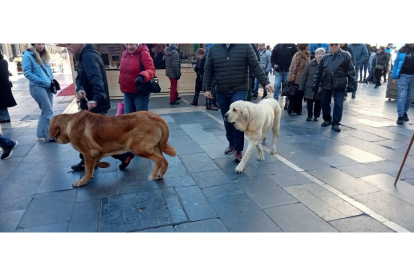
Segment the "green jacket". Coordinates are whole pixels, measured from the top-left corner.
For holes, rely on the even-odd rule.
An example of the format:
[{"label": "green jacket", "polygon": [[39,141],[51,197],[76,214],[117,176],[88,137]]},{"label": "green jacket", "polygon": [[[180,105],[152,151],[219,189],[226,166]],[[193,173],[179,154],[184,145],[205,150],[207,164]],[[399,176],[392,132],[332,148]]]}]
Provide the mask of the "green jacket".
[{"label": "green jacket", "polygon": [[256,54],[250,44],[231,44],[228,49],[225,44],[213,44],[210,48],[204,70],[203,90],[210,91],[211,89],[212,76],[215,75],[217,88],[217,93],[233,93],[239,91],[248,91],[248,73],[250,69],[261,85],[265,86],[270,83],[262,68],[261,67]]}]

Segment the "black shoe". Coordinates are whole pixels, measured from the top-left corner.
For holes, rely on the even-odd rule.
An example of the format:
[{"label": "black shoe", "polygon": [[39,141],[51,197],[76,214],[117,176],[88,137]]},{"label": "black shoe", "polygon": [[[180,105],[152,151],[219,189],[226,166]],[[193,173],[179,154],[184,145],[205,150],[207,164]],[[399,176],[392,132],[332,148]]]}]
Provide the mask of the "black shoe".
[{"label": "black shoe", "polygon": [[311,121],[312,119],[312,117],[307,117],[306,121]]},{"label": "black shoe", "polygon": [[193,103],[189,103],[191,104],[189,105],[198,106],[198,103],[196,103],[192,102]]},{"label": "black shoe", "polygon": [[1,123],[10,123],[10,120],[3,120],[1,121],[0,122]]},{"label": "black shoe", "polygon": [[398,117],[397,124],[402,125],[404,122],[404,117]]},{"label": "black shoe", "polygon": [[171,103],[170,101],[170,105],[177,105],[181,104],[177,101],[175,101]]},{"label": "black shoe", "polygon": [[332,131],[333,130],[336,132],[340,132],[341,130],[338,125],[333,125],[332,127]]},{"label": "black shoe", "polygon": [[403,120],[405,121],[409,121],[408,115],[405,113],[403,115]]},{"label": "black shoe", "polygon": [[355,93],[352,93],[352,99],[355,99]]},{"label": "black shoe", "polygon": [[377,89],[379,86],[380,85],[375,85],[374,89]]},{"label": "black shoe", "polygon": [[175,101],[181,100],[181,97],[177,97]]},{"label": "black shoe", "polygon": [[84,160],[81,160],[80,163],[79,163],[75,165],[71,166],[71,169],[74,171],[84,171],[85,169]]},{"label": "black shoe", "polygon": [[56,139],[55,138],[51,138],[47,141],[52,142],[56,142]]},{"label": "black shoe", "polygon": [[333,123],[330,121],[325,121],[320,125],[323,127],[325,127],[330,125]]},{"label": "black shoe", "polygon": [[319,117],[314,117],[313,121],[319,121]]},{"label": "black shoe", "polygon": [[9,147],[3,147],[3,154],[1,156],[1,160],[5,160],[11,157],[11,156],[13,152],[19,145],[20,144],[16,141],[12,141],[13,144]]},{"label": "black shoe", "polygon": [[124,170],[130,163],[130,162],[134,157],[135,156],[132,152],[128,152],[126,155],[126,158],[120,161],[123,162],[119,165],[119,169],[121,170]]}]

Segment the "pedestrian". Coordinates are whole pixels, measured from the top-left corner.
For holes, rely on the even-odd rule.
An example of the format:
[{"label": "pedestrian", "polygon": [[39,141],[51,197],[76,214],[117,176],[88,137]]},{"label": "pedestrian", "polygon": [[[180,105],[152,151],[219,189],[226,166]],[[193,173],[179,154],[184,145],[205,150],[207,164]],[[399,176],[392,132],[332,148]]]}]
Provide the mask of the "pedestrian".
[{"label": "pedestrian", "polygon": [[[251,103],[252,97],[252,92],[254,95],[255,83],[255,77],[251,69],[249,67],[249,81],[247,97],[247,101],[250,101]],[[260,61],[259,52],[257,48],[254,44],[251,44],[252,47],[257,57],[257,60]]]},{"label": "pedestrian", "polygon": [[401,48],[397,51],[396,58],[394,62],[392,76],[394,84],[398,81],[398,90],[397,109],[398,117],[397,124],[403,124],[404,121],[409,121],[407,114],[407,112],[414,96],[414,43],[408,43]]},{"label": "pedestrian", "polygon": [[359,43],[354,43],[349,45],[349,47],[352,51],[354,58],[355,64],[356,80],[354,88],[354,90],[352,93],[352,98],[355,98],[356,93],[357,89],[358,73],[359,75],[360,70],[363,66],[363,65],[369,57],[367,48],[365,44]]},{"label": "pedestrian", "polygon": [[[266,50],[270,52],[271,53],[272,52],[271,47],[272,46],[268,45],[266,46]],[[271,66],[270,73],[271,74],[273,75],[275,73],[273,72],[274,70]]]},{"label": "pedestrian", "polygon": [[[261,44],[258,44],[259,57],[259,61],[262,69],[265,73],[266,76],[268,76],[272,68],[271,61],[271,52],[266,49],[264,43],[259,43]],[[255,78],[255,86],[253,98],[257,98],[258,96],[259,82],[257,78]],[[262,99],[266,97],[267,95],[267,91],[266,91],[263,86],[263,94]]]},{"label": "pedestrian", "polygon": [[164,50],[166,46],[164,45],[166,44],[157,44],[155,48],[154,57],[154,63],[155,69],[165,69],[165,55]]},{"label": "pedestrian", "polygon": [[[275,90],[274,97],[277,101],[281,92],[281,85],[286,84],[289,72],[289,68],[293,57],[297,51],[297,48],[295,44],[277,44],[273,49],[271,59],[272,67],[275,71],[275,75],[274,90]],[[287,105],[288,97],[286,97],[285,102],[284,110],[287,110]]]},{"label": "pedestrian", "polygon": [[[110,108],[109,90],[105,68],[102,58],[95,45],[91,44],[67,44],[67,49],[78,61],[76,82],[76,91],[77,95],[80,100],[80,108],[83,110],[88,110],[93,113],[105,115]],[[80,154],[81,161],[77,164],[71,167],[73,171],[81,171],[85,170],[84,162],[84,158],[82,154]],[[120,170],[126,168],[129,164],[133,156],[126,159],[122,159],[116,156],[113,157],[117,159],[120,159],[121,163],[119,166]]]},{"label": "pedestrian", "polygon": [[[287,81],[292,84],[299,88],[299,86],[302,74],[310,60],[310,54],[309,50],[310,46],[309,44],[298,44],[298,49],[297,53],[293,56],[291,64],[289,68],[289,72]],[[293,97],[289,97],[288,114],[291,115],[295,114],[302,115],[302,108],[303,90],[296,89],[297,91]]]},{"label": "pedestrian", "polygon": [[385,47],[381,45],[377,53],[373,60],[373,67],[375,71],[376,83],[376,84],[374,88],[375,89],[382,85],[381,84],[381,77],[383,74],[386,67],[389,62],[390,56],[389,54],[385,52]]},{"label": "pedestrian", "polygon": [[299,88],[300,91],[304,91],[304,98],[306,99],[307,105],[308,116],[306,121],[311,121],[313,116],[313,121],[318,121],[321,113],[321,104],[322,94],[320,89],[316,93],[312,91],[313,78],[317,70],[319,64],[322,58],[326,54],[326,50],[323,48],[319,48],[315,50],[315,58],[307,64],[303,73],[301,77]]},{"label": "pedestrian", "polygon": [[0,49],[0,123],[10,123],[10,116],[8,110],[9,107],[17,106],[11,90],[12,85],[9,79],[9,75],[8,64],[7,60],[5,60],[2,53]]},{"label": "pedestrian", "polygon": [[[239,100],[246,101],[247,97],[248,83],[248,74],[249,68],[259,80],[260,84],[264,86],[270,94],[273,90],[267,77],[261,67],[253,48],[250,44],[213,44],[210,48],[206,62],[203,83],[203,89],[206,99],[212,99],[211,90],[212,76],[215,75],[216,81],[217,96],[222,115],[224,119],[224,115],[228,112],[231,103]],[[236,162],[240,162],[242,158],[242,153],[244,146],[244,133],[238,130],[231,124],[224,120],[227,139],[229,143],[229,147],[225,149],[224,154],[234,154],[233,158]]]},{"label": "pedestrian", "polygon": [[393,45],[392,43],[388,43],[384,51],[389,57],[389,61],[386,65],[383,72],[382,76],[384,80],[384,83],[388,82],[387,81],[387,77],[389,70],[390,72],[391,62],[392,62],[391,59],[392,45]]},{"label": "pedestrian", "polygon": [[169,44],[169,47],[166,48],[164,52],[165,52],[166,75],[170,80],[170,105],[177,105],[180,103],[177,101],[181,100],[181,96],[180,98],[177,90],[178,82],[181,76],[181,69],[180,56],[178,52],[178,47],[177,49],[178,44]]},{"label": "pedestrian", "polygon": [[[332,130],[338,132],[342,131],[339,126],[342,117],[343,107],[346,92],[352,92],[355,84],[356,75],[354,67],[352,63],[352,58],[349,52],[341,50],[338,43],[330,43],[329,46],[330,52],[324,55],[319,63],[317,71],[314,76],[313,81],[312,90],[314,93],[318,93],[320,87],[322,87],[322,109],[324,122],[320,125],[324,127],[332,125]],[[333,120],[332,120],[330,104],[332,95],[334,99]]]},{"label": "pedestrian", "polygon": [[[211,110],[220,109],[220,107],[218,104],[217,100],[217,96],[216,81],[215,76],[213,73],[211,84],[211,89],[212,99],[207,99],[206,97],[206,110]],[[214,44],[208,43],[210,44],[206,44],[206,61],[208,57],[208,54],[210,47]]]},{"label": "pedestrian", "polygon": [[[121,92],[124,94],[124,114],[140,111],[148,111],[151,98],[150,93],[142,93],[141,89],[146,81],[147,82],[154,78],[155,74],[155,67],[148,48],[145,44],[125,44],[126,49],[122,54],[120,68],[119,83]],[[142,62],[143,69],[141,66]]]},{"label": "pedestrian", "polygon": [[8,138],[3,136],[0,133],[0,148],[4,149],[3,150],[3,154],[1,156],[1,160],[4,160],[10,158],[13,152],[19,145],[18,141],[14,141]]},{"label": "pedestrian", "polygon": [[51,83],[53,79],[53,75],[50,64],[50,57],[49,53],[45,47],[45,44],[31,44],[32,48],[30,48],[23,53],[22,64],[24,76],[29,80],[29,90],[31,95],[37,103],[41,111],[41,113],[37,128],[37,138],[43,138],[51,142],[55,142],[55,139],[49,137],[49,127],[50,121],[53,116],[53,94],[51,88]]},{"label": "pedestrian", "polygon": [[376,83],[375,72],[374,68],[373,67],[373,60],[375,57],[378,51],[376,47],[372,47],[372,51],[369,58],[369,63],[368,67],[369,69],[369,73],[368,78],[364,80],[364,83],[368,84],[369,83]]}]

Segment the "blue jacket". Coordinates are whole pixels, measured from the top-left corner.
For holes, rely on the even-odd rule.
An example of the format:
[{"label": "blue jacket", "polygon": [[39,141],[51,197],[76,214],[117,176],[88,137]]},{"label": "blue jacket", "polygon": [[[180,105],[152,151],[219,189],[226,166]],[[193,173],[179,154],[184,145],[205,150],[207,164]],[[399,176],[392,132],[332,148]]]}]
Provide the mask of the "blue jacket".
[{"label": "blue jacket", "polygon": [[356,67],[360,67],[369,57],[367,48],[365,44],[350,44],[349,46],[352,50],[356,64]]},{"label": "blue jacket", "polygon": [[328,44],[324,44],[318,43],[319,44],[313,43],[315,44],[310,44],[310,47],[309,52],[313,52],[317,50],[319,48],[323,48],[327,51],[329,51],[329,49]]},{"label": "blue jacket", "polygon": [[392,74],[392,78],[394,79],[398,79],[400,74],[401,69],[408,52],[408,44],[407,44],[401,48],[397,51],[396,60],[395,58]]},{"label": "blue jacket", "polygon": [[24,76],[30,81],[28,84],[38,86],[45,88],[50,88],[52,79],[53,79],[53,75],[50,64],[43,64],[42,67],[47,71],[48,75],[43,71],[39,64],[38,64],[32,51],[29,49],[23,53],[22,64]]}]

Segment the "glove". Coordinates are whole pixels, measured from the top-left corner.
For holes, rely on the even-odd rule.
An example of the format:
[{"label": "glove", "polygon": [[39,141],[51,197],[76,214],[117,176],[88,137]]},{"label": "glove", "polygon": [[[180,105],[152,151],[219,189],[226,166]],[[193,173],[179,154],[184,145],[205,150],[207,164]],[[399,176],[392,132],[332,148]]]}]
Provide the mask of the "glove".
[{"label": "glove", "polygon": [[140,75],[135,79],[135,83],[137,86],[137,92],[139,93],[141,90],[144,83],[144,77],[141,75]]},{"label": "glove", "polygon": [[353,92],[353,87],[348,86],[347,91],[348,92]]},{"label": "glove", "polygon": [[315,86],[314,87],[313,85],[312,90],[314,93],[318,93],[319,89],[319,87]]}]

